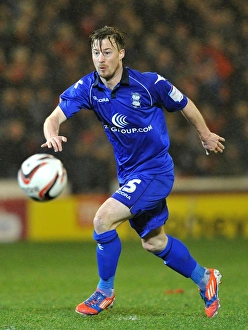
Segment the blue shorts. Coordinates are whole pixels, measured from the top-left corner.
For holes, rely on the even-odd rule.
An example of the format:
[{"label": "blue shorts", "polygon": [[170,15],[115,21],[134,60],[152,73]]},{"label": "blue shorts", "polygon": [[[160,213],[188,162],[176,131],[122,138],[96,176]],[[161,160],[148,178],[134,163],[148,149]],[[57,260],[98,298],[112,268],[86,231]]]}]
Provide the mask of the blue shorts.
[{"label": "blue shorts", "polygon": [[131,213],[135,216],[129,220],[130,224],[134,228],[141,238],[147,235],[152,230],[164,225],[167,219],[169,214],[166,202],[166,197],[168,196],[172,189],[174,181],[174,169],[162,174],[153,175],[141,174],[133,175],[111,196],[130,208]]}]

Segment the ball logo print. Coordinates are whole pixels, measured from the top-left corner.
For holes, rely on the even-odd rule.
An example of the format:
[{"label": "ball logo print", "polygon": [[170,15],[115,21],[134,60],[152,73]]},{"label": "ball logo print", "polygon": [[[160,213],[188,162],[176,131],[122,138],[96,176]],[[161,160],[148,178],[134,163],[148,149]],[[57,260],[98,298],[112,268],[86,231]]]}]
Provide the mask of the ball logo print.
[{"label": "ball logo print", "polygon": [[35,154],[26,159],[22,164],[18,172],[18,182],[20,187],[26,195],[33,200],[42,202],[51,200],[57,197],[63,190],[67,183],[67,173],[61,161],[53,156],[49,154]]}]

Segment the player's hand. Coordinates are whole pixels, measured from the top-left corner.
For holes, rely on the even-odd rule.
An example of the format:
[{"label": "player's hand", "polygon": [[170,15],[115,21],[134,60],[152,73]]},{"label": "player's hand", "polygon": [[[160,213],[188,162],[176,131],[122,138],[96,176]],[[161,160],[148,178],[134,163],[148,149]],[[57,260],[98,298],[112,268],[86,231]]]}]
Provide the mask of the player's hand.
[{"label": "player's hand", "polygon": [[67,142],[67,138],[64,136],[55,136],[50,138],[46,140],[46,142],[41,145],[41,148],[46,148],[46,147],[51,149],[52,148],[53,148],[55,152],[62,151],[62,144],[63,142]]},{"label": "player's hand", "polygon": [[218,152],[222,153],[226,147],[221,143],[226,141],[225,140],[223,137],[221,137],[214,133],[210,133],[208,137],[203,139],[202,140],[202,144],[205,150],[207,155],[209,154],[209,151],[211,151],[217,154]]}]

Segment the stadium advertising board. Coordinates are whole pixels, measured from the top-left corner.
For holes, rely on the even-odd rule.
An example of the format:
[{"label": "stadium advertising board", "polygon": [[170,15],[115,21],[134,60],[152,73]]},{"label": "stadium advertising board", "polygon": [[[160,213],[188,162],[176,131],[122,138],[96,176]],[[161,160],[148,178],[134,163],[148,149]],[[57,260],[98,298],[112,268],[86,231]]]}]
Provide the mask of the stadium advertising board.
[{"label": "stadium advertising board", "polygon": [[[106,195],[81,195],[77,196],[61,197],[55,200],[44,203],[37,202],[27,199],[18,198],[16,199],[0,199],[0,242],[11,242],[19,240],[26,239],[37,241],[80,240],[92,240],[92,235],[93,231],[92,220],[97,209],[107,197]],[[183,239],[189,237],[197,238],[204,237],[208,238],[215,237],[224,237],[228,238],[241,237],[248,237],[248,206],[247,202],[248,198],[248,193],[173,193],[168,199],[168,205],[170,213],[169,219],[166,225],[166,231],[171,234]],[[122,239],[138,239],[135,231],[130,228],[128,221],[117,229]]]},{"label": "stadium advertising board", "polygon": [[247,193],[195,193],[181,194],[173,193],[168,199],[168,205],[170,212],[169,220],[166,226],[168,232],[182,238],[191,237],[197,238],[202,237],[223,237],[232,238],[241,236],[244,237],[248,237],[248,225],[247,220],[248,214]]},{"label": "stadium advertising board", "polygon": [[0,243],[6,243],[21,240],[26,238],[27,230],[27,204],[25,200],[21,199],[11,199],[7,200],[3,199],[0,202]]}]

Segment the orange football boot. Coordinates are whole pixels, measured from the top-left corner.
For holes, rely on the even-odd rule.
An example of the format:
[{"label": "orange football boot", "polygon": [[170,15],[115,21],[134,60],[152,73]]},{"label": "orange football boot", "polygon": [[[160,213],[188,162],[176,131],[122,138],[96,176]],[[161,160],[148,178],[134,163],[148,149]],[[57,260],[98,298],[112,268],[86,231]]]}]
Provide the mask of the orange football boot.
[{"label": "orange football boot", "polygon": [[218,270],[214,269],[207,269],[209,272],[210,277],[208,282],[204,290],[199,290],[200,295],[203,300],[204,300],[205,304],[205,311],[206,315],[210,318],[214,316],[218,313],[218,309],[220,308],[220,302],[218,296],[218,288],[220,283],[221,285],[221,280],[222,276]]},{"label": "orange football boot", "polygon": [[107,310],[108,308],[112,307],[115,299],[115,294],[114,294],[110,297],[108,297],[101,291],[97,289],[88,299],[77,306],[75,310],[78,313],[84,315],[96,315],[98,314],[105,309]]}]

